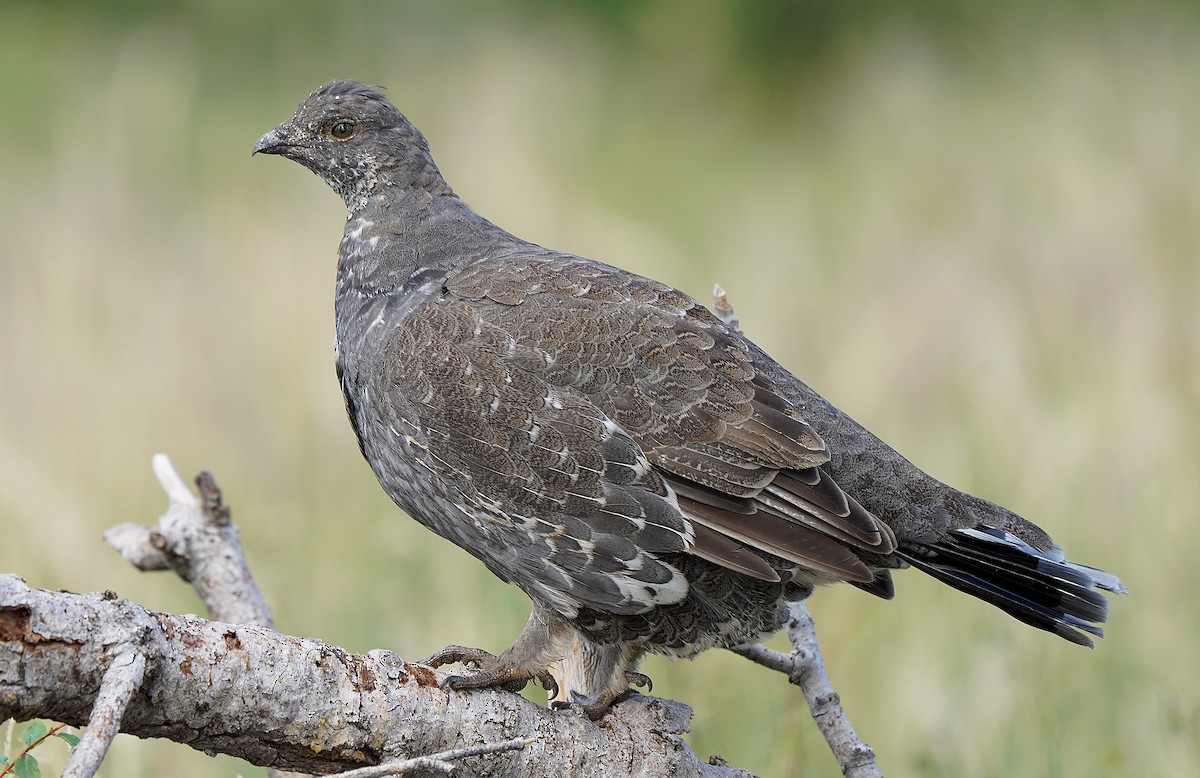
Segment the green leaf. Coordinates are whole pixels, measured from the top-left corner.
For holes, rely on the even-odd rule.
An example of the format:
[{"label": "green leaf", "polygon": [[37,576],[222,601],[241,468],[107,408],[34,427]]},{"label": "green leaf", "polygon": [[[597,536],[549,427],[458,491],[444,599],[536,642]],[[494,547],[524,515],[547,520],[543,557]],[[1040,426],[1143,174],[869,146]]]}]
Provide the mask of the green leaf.
[{"label": "green leaf", "polygon": [[36,759],[30,754],[26,754],[19,757],[13,767],[12,774],[19,778],[41,778],[40,768]]},{"label": "green leaf", "polygon": [[66,742],[72,747],[78,746],[80,738],[73,734],[61,731],[54,734],[55,736]]},{"label": "green leaf", "polygon": [[40,721],[35,721],[28,724],[22,732],[21,737],[22,742],[29,745],[46,734],[47,728],[44,722]]}]

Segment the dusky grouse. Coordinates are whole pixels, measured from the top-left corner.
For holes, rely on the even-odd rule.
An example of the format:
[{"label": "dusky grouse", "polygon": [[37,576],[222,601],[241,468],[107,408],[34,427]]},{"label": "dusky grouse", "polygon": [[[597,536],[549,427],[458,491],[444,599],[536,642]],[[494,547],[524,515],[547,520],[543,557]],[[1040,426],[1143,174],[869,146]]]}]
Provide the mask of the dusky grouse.
[{"label": "dusky grouse", "polygon": [[892,596],[891,570],[911,565],[1040,629],[1087,646],[1107,616],[1107,601],[1098,590],[1123,591],[1115,575],[1068,561],[1043,530],[1003,507],[948,486],[927,475],[847,416],[689,295],[619,268],[525,242],[476,214],[445,182],[421,133],[373,87],[335,80],[314,91],[288,119],[259,139],[253,151],[287,157],[318,173],[344,200],[349,214],[339,253],[336,294],[336,368],[360,449],[386,491],[412,518],[476,556],[497,576],[522,588],[534,603],[520,638],[498,656],[452,645],[430,658],[432,664],[475,661],[478,672],[445,679],[450,688],[519,687],[533,677],[553,687],[548,669],[560,663],[565,696],[596,717],[645,678],[635,671],[645,651],[688,657],[711,647],[745,645],[777,629],[784,602],[809,595],[814,585],[844,580],[885,599]]}]

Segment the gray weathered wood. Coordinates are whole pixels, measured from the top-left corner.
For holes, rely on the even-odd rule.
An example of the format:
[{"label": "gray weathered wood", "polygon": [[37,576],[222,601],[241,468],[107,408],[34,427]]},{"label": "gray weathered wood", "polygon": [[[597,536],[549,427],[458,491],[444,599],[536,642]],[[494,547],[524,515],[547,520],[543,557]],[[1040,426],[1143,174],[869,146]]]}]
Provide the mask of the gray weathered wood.
[{"label": "gray weathered wood", "polygon": [[315,640],[285,636],[263,627],[210,622],[194,616],[155,613],[108,593],[77,594],[29,588],[17,575],[0,575],[0,718],[47,718],[75,725],[87,724],[108,667],[132,651],[144,657],[146,681],[132,696],[121,720],[121,731],[141,737],[164,737],[208,753],[227,753],[260,765],[322,773],[519,737],[536,738],[525,749],[463,760],[471,775],[491,776],[600,775],[749,776],[745,771],[700,763],[681,737],[690,720],[690,709],[681,703],[640,696],[623,703],[598,724],[578,715],[550,712],[517,695],[495,691],[456,693],[439,689],[436,672],[381,650],[358,656]]}]

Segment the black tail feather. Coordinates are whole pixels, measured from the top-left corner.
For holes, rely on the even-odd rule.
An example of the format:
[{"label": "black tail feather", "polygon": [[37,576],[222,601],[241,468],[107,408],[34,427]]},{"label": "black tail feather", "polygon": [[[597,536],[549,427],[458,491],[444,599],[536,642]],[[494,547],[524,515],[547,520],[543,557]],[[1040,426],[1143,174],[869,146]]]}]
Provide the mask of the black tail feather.
[{"label": "black tail feather", "polygon": [[1122,594],[1126,589],[1116,577],[1104,571],[1067,561],[1057,548],[1047,551],[1038,550],[1004,530],[982,525],[974,529],[954,530],[943,542],[911,548],[900,548],[896,552],[912,565],[951,586],[993,604],[1023,622],[1058,635],[1072,642],[1091,647],[1094,643],[1088,635],[1103,636],[1103,631],[1098,625],[1107,620],[1108,602],[1098,589]]}]

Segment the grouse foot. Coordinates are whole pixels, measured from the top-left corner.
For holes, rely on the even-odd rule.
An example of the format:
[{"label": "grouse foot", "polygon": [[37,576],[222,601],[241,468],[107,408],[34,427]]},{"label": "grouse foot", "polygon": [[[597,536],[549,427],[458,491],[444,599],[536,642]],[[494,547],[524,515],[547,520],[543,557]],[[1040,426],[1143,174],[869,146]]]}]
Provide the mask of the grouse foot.
[{"label": "grouse foot", "polygon": [[524,667],[507,662],[486,650],[455,645],[449,645],[419,662],[434,668],[456,663],[477,671],[469,675],[451,675],[442,680],[442,687],[458,691],[486,688],[500,688],[515,693],[523,689],[530,680],[536,678],[551,697],[558,693],[558,686],[554,678],[547,672],[533,672]]},{"label": "grouse foot", "polygon": [[554,700],[549,706],[554,710],[566,710],[576,706],[593,721],[600,719],[611,707],[627,699],[637,692],[631,687],[644,688],[649,692],[652,688],[652,681],[647,675],[634,671],[627,671],[625,677],[631,686],[619,691],[605,689],[593,695],[586,695],[576,691],[570,691],[571,700]]}]

